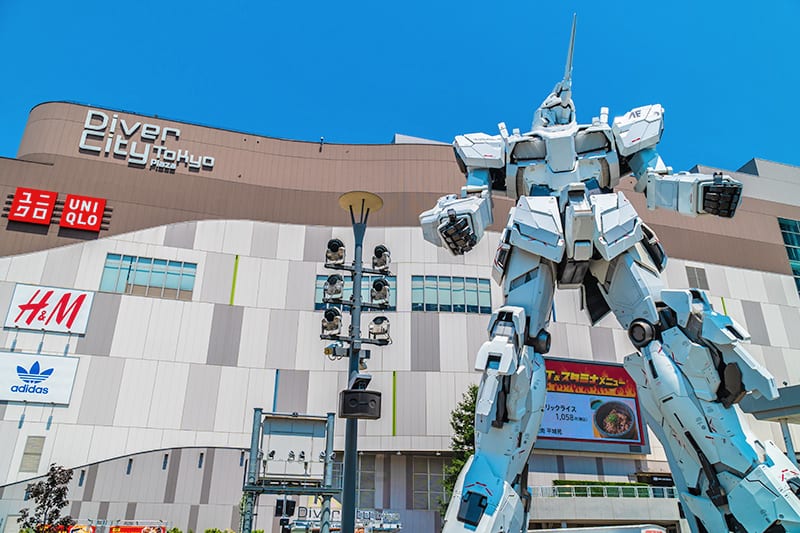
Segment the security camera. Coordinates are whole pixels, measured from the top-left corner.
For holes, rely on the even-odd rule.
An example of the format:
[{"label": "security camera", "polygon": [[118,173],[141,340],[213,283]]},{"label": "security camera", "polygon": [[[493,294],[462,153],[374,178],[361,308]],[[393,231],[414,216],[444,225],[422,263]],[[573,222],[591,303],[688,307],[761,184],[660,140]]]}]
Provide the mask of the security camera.
[{"label": "security camera", "polygon": [[341,312],[336,308],[329,308],[325,310],[321,323],[322,335],[337,335],[341,330]]},{"label": "security camera", "polygon": [[389,282],[383,277],[377,279],[373,282],[371,291],[370,292],[372,304],[380,305],[388,305],[389,297]]},{"label": "security camera", "polygon": [[343,242],[339,239],[332,239],[327,242],[326,259],[326,264],[340,265],[344,264],[345,258],[345,247]]},{"label": "security camera", "polygon": [[342,276],[338,274],[333,274],[328,277],[323,288],[323,302],[341,301],[343,295],[344,281]]},{"label": "security camera", "polygon": [[390,258],[390,254],[389,249],[383,245],[379,245],[374,248],[374,254],[372,260],[372,265],[373,269],[379,270],[385,273],[389,271]]},{"label": "security camera", "polygon": [[383,316],[376,316],[370,323],[368,327],[369,338],[375,340],[382,340],[391,341],[389,334],[389,321],[387,317]]}]

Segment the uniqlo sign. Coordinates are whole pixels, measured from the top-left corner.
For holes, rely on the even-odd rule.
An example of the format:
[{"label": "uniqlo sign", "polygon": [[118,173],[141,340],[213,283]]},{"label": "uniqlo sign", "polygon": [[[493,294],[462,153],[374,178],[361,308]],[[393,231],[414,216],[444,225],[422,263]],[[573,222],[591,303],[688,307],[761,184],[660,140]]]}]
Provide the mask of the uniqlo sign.
[{"label": "uniqlo sign", "polygon": [[17,187],[8,217],[9,220],[44,225],[49,225],[53,210],[57,197],[56,192]]},{"label": "uniqlo sign", "polygon": [[94,293],[85,291],[21,284],[16,284],[10,307],[6,317],[4,327],[63,333],[85,334]]},{"label": "uniqlo sign", "polygon": [[99,232],[106,203],[105,199],[67,194],[59,225],[62,227]]}]

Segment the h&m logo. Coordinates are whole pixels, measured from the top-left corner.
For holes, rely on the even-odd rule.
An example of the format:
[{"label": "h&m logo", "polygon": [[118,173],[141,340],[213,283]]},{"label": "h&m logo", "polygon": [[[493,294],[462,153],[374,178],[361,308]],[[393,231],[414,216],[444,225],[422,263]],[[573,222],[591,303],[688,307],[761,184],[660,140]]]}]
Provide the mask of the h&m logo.
[{"label": "h&m logo", "polygon": [[44,329],[55,317],[55,321],[59,326],[65,321],[66,328],[70,330],[88,294],[80,293],[73,301],[71,292],[64,292],[52,308],[49,308],[49,301],[55,290],[48,290],[37,300],[41,291],[37,289],[26,304],[18,304],[19,312],[13,323],[18,323],[27,312],[24,322],[29,327],[34,320]]},{"label": "h&m logo", "polygon": [[19,379],[24,382],[24,385],[13,385],[10,390],[13,392],[33,394],[48,394],[48,388],[36,386],[50,377],[53,373],[53,368],[42,370],[37,360],[27,371],[24,366],[17,365],[17,372]]}]

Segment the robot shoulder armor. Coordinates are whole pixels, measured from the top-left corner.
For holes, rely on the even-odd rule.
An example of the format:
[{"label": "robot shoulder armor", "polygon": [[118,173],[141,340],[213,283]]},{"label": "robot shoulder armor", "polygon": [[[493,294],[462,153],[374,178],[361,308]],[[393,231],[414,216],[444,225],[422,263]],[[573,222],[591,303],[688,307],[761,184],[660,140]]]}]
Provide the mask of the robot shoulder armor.
[{"label": "robot shoulder armor", "polygon": [[612,130],[619,152],[623,156],[628,156],[643,149],[653,147],[659,142],[663,128],[663,116],[664,110],[660,104],[654,104],[633,109],[623,115],[615,117],[613,121]]},{"label": "robot shoulder armor", "polygon": [[460,159],[467,167],[476,168],[500,168],[504,166],[504,141],[499,135],[493,136],[481,133],[468,134],[456,136],[453,144],[457,155]]}]

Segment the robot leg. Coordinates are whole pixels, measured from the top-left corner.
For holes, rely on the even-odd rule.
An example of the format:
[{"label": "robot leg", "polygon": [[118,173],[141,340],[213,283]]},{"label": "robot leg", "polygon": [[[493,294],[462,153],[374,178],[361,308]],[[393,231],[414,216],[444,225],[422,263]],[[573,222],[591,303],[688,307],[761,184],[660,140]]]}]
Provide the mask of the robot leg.
[{"label": "robot leg", "polygon": [[777,393],[772,376],[740,345],[749,335],[729,318],[713,311],[704,293],[696,290],[664,291],[656,274],[639,261],[635,250],[630,250],[610,263],[601,290],[639,352],[628,356],[625,362],[626,368],[636,382],[642,406],[649,424],[663,444],[685,508],[697,521],[690,525],[695,532],[709,531],[760,532],[800,531],[800,501],[792,489],[794,485],[800,486],[797,469],[771,442],[758,440],[753,437],[735,404],[748,392],[774,397]]},{"label": "robot leg", "polygon": [[[549,349],[549,336],[545,330],[549,317],[554,286],[552,265],[541,261],[539,257],[512,250],[506,265],[506,272],[528,269],[523,281],[511,287],[505,283],[506,304],[493,313],[489,327],[490,339],[479,349],[475,367],[483,373],[476,404],[475,427],[476,451],[459,474],[444,521],[443,533],[469,532],[490,533],[526,533],[530,498],[527,487],[528,461],[539,430],[543,413],[546,387],[545,369],[542,354]],[[535,302],[540,307],[546,309],[545,313],[531,315],[534,308],[529,300],[525,306],[511,305],[521,299],[521,294],[541,294],[546,302]]]}]

